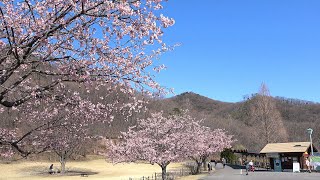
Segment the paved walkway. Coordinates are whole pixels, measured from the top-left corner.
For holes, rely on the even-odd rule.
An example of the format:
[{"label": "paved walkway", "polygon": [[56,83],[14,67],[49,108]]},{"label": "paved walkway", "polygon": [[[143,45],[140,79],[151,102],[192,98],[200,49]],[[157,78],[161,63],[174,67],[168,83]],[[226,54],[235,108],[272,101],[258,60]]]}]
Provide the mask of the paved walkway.
[{"label": "paved walkway", "polygon": [[273,172],[267,171],[249,172],[249,176],[248,174],[247,176],[245,170],[237,169],[232,169],[231,167],[227,166],[223,169],[218,169],[207,176],[208,177],[201,178],[201,180],[252,180],[256,180],[254,179],[263,180],[315,180],[319,180],[320,178],[320,173],[302,173],[282,172]]}]

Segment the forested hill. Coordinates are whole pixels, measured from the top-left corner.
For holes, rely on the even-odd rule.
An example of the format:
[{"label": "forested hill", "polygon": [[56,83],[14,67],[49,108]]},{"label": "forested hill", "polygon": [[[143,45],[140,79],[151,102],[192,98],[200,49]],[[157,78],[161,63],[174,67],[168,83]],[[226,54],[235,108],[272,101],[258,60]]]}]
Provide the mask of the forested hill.
[{"label": "forested hill", "polygon": [[[250,110],[251,99],[236,103],[231,103],[223,102],[211,99],[192,92],[186,92],[170,98],[155,101],[151,104],[150,109],[161,109],[168,112],[177,110],[188,109],[191,111],[193,116],[205,119],[204,124],[212,128],[225,128],[229,133],[234,134],[236,139],[238,140],[237,144],[243,145],[250,150],[255,151],[259,151],[261,147],[265,144],[257,135],[260,128],[258,128],[259,124],[253,119],[249,117],[251,109]],[[284,127],[288,135],[288,141],[308,141],[308,136],[305,130],[310,127],[314,129],[314,144],[319,145],[320,135],[320,104],[308,101],[278,97],[273,98],[276,108],[279,113],[284,125]]]},{"label": "forested hill", "polygon": [[[114,120],[111,124],[95,123],[91,130],[92,133],[98,135],[106,136],[110,138],[115,138],[119,136],[121,131],[126,131],[128,127],[136,124],[136,119],[148,117],[149,113],[154,112],[163,111],[168,114],[176,113],[185,109],[188,109],[190,114],[196,118],[204,119],[203,124],[213,129],[218,128],[222,128],[226,130],[237,139],[236,145],[242,145],[251,151],[260,151],[265,144],[261,137],[261,122],[254,118],[250,117],[251,110],[254,105],[253,100],[249,98],[241,102],[233,103],[222,102],[208,98],[192,92],[187,92],[170,98],[160,99],[152,99],[148,105],[148,111],[136,113],[126,119],[122,115],[116,114]],[[309,141],[306,131],[310,127],[314,129],[313,139],[316,146],[319,147],[320,135],[320,104],[306,101],[279,97],[275,97],[273,101],[283,124],[281,127],[287,133],[286,135],[287,141]],[[15,125],[13,120],[17,116],[16,112],[3,113],[0,119],[3,127],[14,127]],[[100,92],[96,92],[94,96],[88,95],[93,99],[104,91]],[[274,131],[275,135],[278,132]]]}]

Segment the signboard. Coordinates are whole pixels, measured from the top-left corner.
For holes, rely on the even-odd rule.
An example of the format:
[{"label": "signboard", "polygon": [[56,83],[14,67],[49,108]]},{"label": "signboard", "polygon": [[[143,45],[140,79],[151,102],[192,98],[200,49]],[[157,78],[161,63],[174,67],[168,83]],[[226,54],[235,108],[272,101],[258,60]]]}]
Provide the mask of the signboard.
[{"label": "signboard", "polygon": [[300,163],[296,162],[294,162],[293,165],[293,172],[300,172]]},{"label": "signboard", "polygon": [[310,156],[310,164],[313,166],[320,166],[320,156]]},{"label": "signboard", "polygon": [[280,158],[279,153],[268,153],[267,152],[266,157],[271,158],[279,158],[279,156]]}]

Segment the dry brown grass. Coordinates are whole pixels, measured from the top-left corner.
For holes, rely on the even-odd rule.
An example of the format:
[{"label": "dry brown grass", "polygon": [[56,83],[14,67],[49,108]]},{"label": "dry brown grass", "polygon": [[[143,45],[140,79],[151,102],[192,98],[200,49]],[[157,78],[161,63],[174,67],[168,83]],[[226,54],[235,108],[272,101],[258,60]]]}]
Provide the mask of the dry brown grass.
[{"label": "dry brown grass", "polygon": [[[158,165],[153,165],[140,163],[120,164],[113,165],[112,163],[107,162],[103,159],[97,159],[93,160],[77,162],[67,162],[67,170],[74,171],[81,171],[86,172],[97,173],[90,175],[85,179],[97,179],[120,180],[128,180],[130,176],[130,178],[140,178],[144,176],[152,176],[155,172],[160,174],[161,170]],[[50,175],[47,172],[51,162],[39,162],[21,161],[17,163],[5,164],[0,164],[1,174],[0,179],[20,179],[27,180],[40,179],[45,180],[50,179],[81,179],[80,175],[72,176]],[[181,163],[171,163],[168,167],[168,171],[177,169],[181,169],[184,165]],[[184,177],[179,179],[194,180],[204,176],[204,175],[190,176]],[[61,167],[60,166],[59,162],[53,163],[55,168]]]}]

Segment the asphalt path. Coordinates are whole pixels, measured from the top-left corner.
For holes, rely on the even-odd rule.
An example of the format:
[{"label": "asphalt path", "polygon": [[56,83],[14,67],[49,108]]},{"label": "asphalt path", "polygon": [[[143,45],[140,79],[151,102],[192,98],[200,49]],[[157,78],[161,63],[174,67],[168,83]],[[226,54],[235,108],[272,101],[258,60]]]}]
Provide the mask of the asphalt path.
[{"label": "asphalt path", "polygon": [[217,170],[212,172],[207,176],[203,178],[200,179],[203,180],[256,180],[254,179],[263,180],[317,180],[315,179],[320,180],[320,173],[308,173],[306,172],[302,173],[284,172],[280,172],[262,171],[250,172],[247,176],[244,169],[234,169],[228,166],[224,166],[226,167],[221,169],[217,167]]}]

